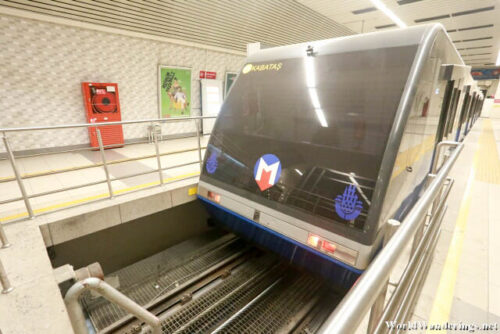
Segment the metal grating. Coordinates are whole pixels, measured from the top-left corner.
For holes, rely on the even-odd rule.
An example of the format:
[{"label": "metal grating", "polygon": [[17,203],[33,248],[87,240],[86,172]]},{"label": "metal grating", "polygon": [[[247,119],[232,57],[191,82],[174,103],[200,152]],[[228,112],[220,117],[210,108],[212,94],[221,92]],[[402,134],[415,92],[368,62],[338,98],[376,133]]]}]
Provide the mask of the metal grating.
[{"label": "metal grating", "polygon": [[297,275],[297,272],[289,272],[287,276],[267,294],[259,302],[256,306],[242,313],[220,331],[224,333],[269,333],[284,332],[283,328],[292,323],[301,319],[293,319],[296,314],[299,314],[303,307],[316,297],[321,288],[321,285],[318,280],[309,275],[305,274]]},{"label": "metal grating", "polygon": [[255,258],[243,264],[241,268],[222,281],[217,285],[185,305],[178,311],[166,318],[162,323],[162,327],[163,333],[204,333],[208,331],[242,307],[278,278],[283,269],[281,266],[275,266],[276,259],[267,255],[266,257]]},{"label": "metal grating", "polygon": [[[139,304],[144,305],[154,300],[159,296],[173,290],[179,285],[224,259],[243,249],[245,245],[241,240],[237,240],[232,236],[227,236],[198,248],[199,242],[191,240],[183,245],[193,246],[191,253],[178,254],[187,247],[174,247],[114,273],[109,276],[117,276],[120,280],[120,291]],[[101,297],[94,299],[89,292],[82,300],[85,307],[95,328],[100,331],[129,314],[120,308]]]},{"label": "metal grating", "polygon": [[[228,276],[220,277],[189,294],[184,302],[179,300],[169,300],[159,315],[162,322],[162,333],[266,333],[299,331],[317,329],[340,299],[337,294],[332,294],[326,287],[323,280],[307,273],[291,269],[272,254],[264,254],[258,253],[236,266]],[[244,242],[230,234],[223,237],[213,235],[190,240],[114,273],[121,278],[121,291],[140,304],[144,305],[178,287],[183,282],[225,258],[247,248]],[[101,298],[95,299],[88,295],[82,300],[98,333],[110,330],[109,326],[125,317],[127,313]]]}]

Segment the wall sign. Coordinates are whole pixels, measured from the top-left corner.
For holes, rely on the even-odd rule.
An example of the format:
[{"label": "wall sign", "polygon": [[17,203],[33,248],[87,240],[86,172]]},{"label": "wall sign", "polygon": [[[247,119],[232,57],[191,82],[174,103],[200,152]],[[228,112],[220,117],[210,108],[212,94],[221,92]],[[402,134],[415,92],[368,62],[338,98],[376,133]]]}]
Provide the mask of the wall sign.
[{"label": "wall sign", "polygon": [[471,70],[471,74],[474,80],[486,80],[499,79],[500,75],[500,67],[497,68],[482,68],[484,69],[478,68],[474,68]]},{"label": "wall sign", "polygon": [[159,66],[159,105],[160,117],[163,118],[189,116],[191,115],[191,69],[185,68],[163,66]]},{"label": "wall sign", "polygon": [[200,71],[199,76],[200,79],[216,79],[216,72],[204,71]]}]

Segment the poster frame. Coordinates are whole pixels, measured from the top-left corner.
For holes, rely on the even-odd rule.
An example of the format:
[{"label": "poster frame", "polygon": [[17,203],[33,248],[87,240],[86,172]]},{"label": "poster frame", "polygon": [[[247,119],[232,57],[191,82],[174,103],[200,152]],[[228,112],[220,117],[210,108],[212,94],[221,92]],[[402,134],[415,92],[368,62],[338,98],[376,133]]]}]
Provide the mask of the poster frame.
[{"label": "poster frame", "polygon": [[158,64],[157,75],[157,84],[158,106],[158,119],[166,119],[170,117],[162,117],[162,100],[161,91],[162,87],[161,76],[161,71],[163,68],[174,69],[189,70],[191,75],[189,84],[190,92],[190,101],[189,99],[190,107],[190,111],[189,115],[175,116],[176,117],[190,117],[192,113],[192,108],[191,108],[193,96],[193,87],[192,83],[193,79],[192,77],[193,73],[193,68],[191,67],[177,66]]}]

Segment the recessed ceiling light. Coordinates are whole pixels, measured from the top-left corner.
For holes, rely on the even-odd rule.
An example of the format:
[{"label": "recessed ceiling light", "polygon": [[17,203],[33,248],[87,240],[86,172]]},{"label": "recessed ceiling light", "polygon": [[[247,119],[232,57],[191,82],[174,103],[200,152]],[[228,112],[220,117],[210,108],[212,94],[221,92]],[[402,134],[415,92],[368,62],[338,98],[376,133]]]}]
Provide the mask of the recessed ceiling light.
[{"label": "recessed ceiling light", "polygon": [[391,11],[381,0],[370,0],[375,6],[387,16],[395,23],[401,28],[406,28],[407,26],[404,22]]}]

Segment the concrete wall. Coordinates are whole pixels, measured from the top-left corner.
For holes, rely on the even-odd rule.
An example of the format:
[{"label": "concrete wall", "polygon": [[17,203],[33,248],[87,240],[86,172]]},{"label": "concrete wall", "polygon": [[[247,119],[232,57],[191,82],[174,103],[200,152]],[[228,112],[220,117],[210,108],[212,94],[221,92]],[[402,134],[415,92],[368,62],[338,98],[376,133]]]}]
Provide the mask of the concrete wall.
[{"label": "concrete wall", "polygon": [[[123,120],[158,118],[158,64],[192,68],[192,115],[200,115],[199,70],[217,71],[217,77],[223,79],[226,71],[239,71],[245,58],[232,52],[214,51],[208,48],[187,46],[107,32],[4,15],[0,15],[0,24],[2,47],[0,54],[0,114],[0,127],[10,127],[86,123],[80,84],[85,81],[118,83]],[[27,150],[52,147],[88,144],[88,135],[86,129],[45,131],[28,134],[12,134],[11,143],[14,150]],[[163,129],[164,133],[175,134],[192,133],[195,129],[191,121],[169,125]],[[130,125],[124,127],[125,139],[143,138],[147,135],[146,125]],[[1,153],[4,145],[0,145]]]},{"label": "concrete wall", "polygon": [[205,221],[208,217],[204,209],[199,201],[194,201],[147,216],[137,219],[126,224],[122,224],[50,247],[49,252],[54,268],[69,263],[77,269],[96,261],[101,264],[105,273],[109,273],[131,264],[199,234],[205,233],[209,229]]}]

